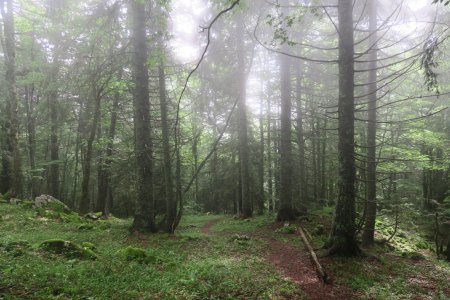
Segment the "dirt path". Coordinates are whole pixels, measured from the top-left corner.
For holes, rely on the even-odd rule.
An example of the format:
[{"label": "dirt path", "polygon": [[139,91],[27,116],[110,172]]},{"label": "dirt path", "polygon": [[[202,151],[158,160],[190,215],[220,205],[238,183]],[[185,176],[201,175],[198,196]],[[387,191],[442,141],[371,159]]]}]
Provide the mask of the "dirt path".
[{"label": "dirt path", "polygon": [[222,218],[218,218],[220,219],[214,219],[209,221],[204,225],[201,228],[201,232],[208,235],[212,235],[211,228],[216,224],[222,220]]},{"label": "dirt path", "polygon": [[261,238],[268,242],[267,254],[265,255],[265,259],[272,264],[287,278],[297,283],[308,299],[315,300],[338,299],[345,299],[347,300],[360,298],[353,291],[345,287],[332,284],[323,284],[319,279],[307,251],[278,240],[273,237],[268,237],[266,238]]},{"label": "dirt path", "polygon": [[[264,228],[266,229],[250,235],[254,239],[262,240],[267,242],[266,252],[262,255],[266,260],[277,268],[279,272],[285,276],[285,278],[295,282],[306,296],[306,299],[313,300],[343,299],[348,300],[361,298],[355,292],[345,286],[341,286],[334,284],[323,284],[317,275],[308,252],[304,249],[276,239],[273,235],[273,228]],[[224,219],[220,218],[209,221],[201,227],[201,232],[208,235],[213,235],[212,227]]]}]

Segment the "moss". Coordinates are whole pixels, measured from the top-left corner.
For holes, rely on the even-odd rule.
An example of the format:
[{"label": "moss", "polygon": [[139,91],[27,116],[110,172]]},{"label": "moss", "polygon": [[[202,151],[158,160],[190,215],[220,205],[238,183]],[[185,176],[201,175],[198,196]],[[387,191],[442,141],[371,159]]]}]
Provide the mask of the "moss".
[{"label": "moss", "polygon": [[91,249],[89,250],[95,251],[96,249],[96,248],[95,244],[94,244],[90,242],[84,242],[80,245],[85,249]]},{"label": "moss", "polygon": [[111,227],[111,226],[110,222],[109,222],[105,220],[98,220],[96,223],[98,227],[99,228],[103,230],[110,229]]},{"label": "moss", "polygon": [[94,226],[91,224],[81,224],[78,228],[79,231],[88,231],[94,229]]},{"label": "moss", "polygon": [[156,256],[152,254],[149,254],[145,249],[128,246],[128,247],[121,249],[116,252],[116,256],[117,256],[127,261],[135,261],[141,263],[151,263],[160,262],[160,259]]},{"label": "moss", "polygon": [[42,242],[39,246],[40,250],[47,253],[61,255],[67,258],[72,259],[93,259],[93,260],[98,258],[97,254],[90,249],[81,246],[73,242],[69,241],[62,240],[56,239],[49,240]]},{"label": "moss", "polygon": [[402,252],[401,256],[406,257],[413,259],[414,260],[421,260],[425,259],[425,257],[424,255],[420,253],[415,251],[410,251],[412,252]]},{"label": "moss", "polygon": [[31,245],[29,242],[20,240],[18,241],[13,241],[2,244],[0,244],[0,248],[2,248],[7,252],[13,256],[15,257],[23,255],[31,249]]},{"label": "moss", "polygon": [[60,214],[60,218],[63,222],[70,223],[82,223],[86,221],[77,214],[75,213],[62,213],[64,214]]},{"label": "moss", "polygon": [[30,209],[33,208],[34,202],[29,200],[26,200],[22,202],[21,205],[22,207],[26,209]]},{"label": "moss", "polygon": [[325,233],[325,229],[323,225],[321,224],[320,224],[316,226],[313,233],[314,235],[319,236],[323,235]]},{"label": "moss", "polygon": [[277,233],[289,234],[293,234],[297,231],[297,227],[296,226],[292,224],[287,224],[287,222],[284,226],[276,230]]}]

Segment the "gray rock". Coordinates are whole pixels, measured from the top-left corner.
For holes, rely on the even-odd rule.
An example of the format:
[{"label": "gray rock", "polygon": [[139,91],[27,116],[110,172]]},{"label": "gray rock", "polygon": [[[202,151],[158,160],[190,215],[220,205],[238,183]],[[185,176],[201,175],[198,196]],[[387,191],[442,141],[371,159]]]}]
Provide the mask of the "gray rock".
[{"label": "gray rock", "polygon": [[59,200],[49,195],[41,195],[37,197],[36,196],[34,203],[34,208],[43,208],[47,207],[56,208],[60,208],[65,212],[71,212],[71,210],[69,207]]},{"label": "gray rock", "polygon": [[11,198],[9,201],[10,204],[15,205],[19,204],[23,202],[23,200],[15,198]]}]

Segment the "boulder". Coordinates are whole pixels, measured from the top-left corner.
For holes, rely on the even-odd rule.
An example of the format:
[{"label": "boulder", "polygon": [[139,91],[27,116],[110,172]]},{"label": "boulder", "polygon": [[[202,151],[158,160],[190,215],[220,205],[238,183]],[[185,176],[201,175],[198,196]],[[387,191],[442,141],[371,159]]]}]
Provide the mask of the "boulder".
[{"label": "boulder", "polygon": [[72,211],[69,207],[59,200],[49,195],[41,195],[37,197],[36,196],[34,203],[34,208],[48,208],[57,211],[62,212],[69,213]]}]

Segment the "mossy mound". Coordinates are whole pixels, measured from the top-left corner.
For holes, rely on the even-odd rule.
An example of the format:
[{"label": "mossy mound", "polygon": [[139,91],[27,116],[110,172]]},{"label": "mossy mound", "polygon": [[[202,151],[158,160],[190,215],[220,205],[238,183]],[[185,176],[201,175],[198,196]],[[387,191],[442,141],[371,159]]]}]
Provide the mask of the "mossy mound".
[{"label": "mossy mound", "polygon": [[7,252],[13,256],[15,257],[23,255],[31,249],[31,245],[29,242],[25,241],[12,241],[2,244],[0,244],[0,248]]},{"label": "mossy mound", "polygon": [[94,260],[98,258],[97,254],[89,248],[81,246],[73,242],[63,240],[56,239],[52,240],[48,240],[43,242],[39,245],[39,249],[44,252],[52,254],[61,255],[67,258],[72,259],[90,259]]},{"label": "mossy mound", "polygon": [[160,262],[160,260],[157,256],[146,251],[145,249],[128,246],[128,247],[121,249],[116,252],[116,256],[117,256],[124,260],[129,261],[135,261],[141,263],[156,263]]}]

